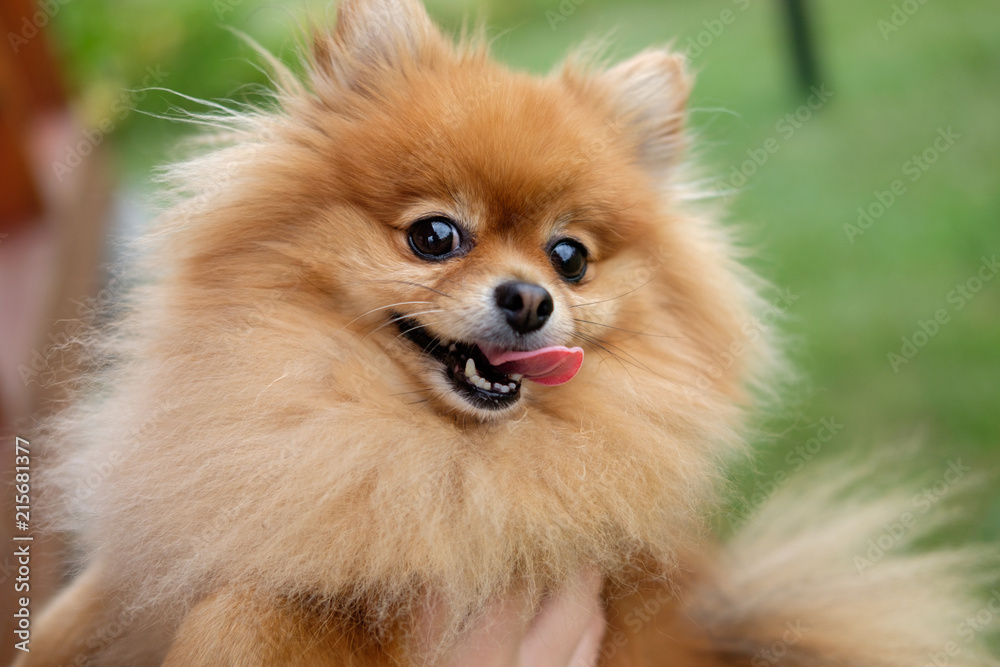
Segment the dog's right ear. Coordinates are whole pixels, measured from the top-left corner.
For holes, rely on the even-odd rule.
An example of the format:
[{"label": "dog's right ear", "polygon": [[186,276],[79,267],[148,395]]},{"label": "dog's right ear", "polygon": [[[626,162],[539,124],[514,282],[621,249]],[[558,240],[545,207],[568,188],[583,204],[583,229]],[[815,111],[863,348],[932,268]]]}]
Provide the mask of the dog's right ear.
[{"label": "dog's right ear", "polygon": [[606,71],[593,73],[582,70],[571,60],[563,69],[562,77],[581,100],[590,103],[596,98],[604,97],[610,104],[610,120],[614,135],[631,145],[637,163],[657,177],[666,178],[684,157],[686,108],[693,82],[683,56],[660,49],[650,49]]},{"label": "dog's right ear", "polygon": [[368,78],[376,77],[387,70],[399,69],[409,64],[421,61],[425,55],[435,52],[445,43],[437,27],[433,24],[419,0],[341,0],[338,9],[336,26],[332,32],[323,32],[315,35],[312,49],[313,67],[316,73],[344,89],[365,87]]}]

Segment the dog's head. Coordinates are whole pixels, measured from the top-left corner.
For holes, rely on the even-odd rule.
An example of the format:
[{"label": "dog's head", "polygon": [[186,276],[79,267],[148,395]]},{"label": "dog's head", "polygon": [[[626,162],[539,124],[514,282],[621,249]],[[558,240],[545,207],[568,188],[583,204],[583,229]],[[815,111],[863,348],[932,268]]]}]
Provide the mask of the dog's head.
[{"label": "dog's head", "polygon": [[439,411],[488,420],[516,416],[532,403],[597,404],[627,389],[649,400],[677,401],[675,394],[736,396],[747,359],[743,345],[749,295],[722,234],[711,223],[683,209],[684,110],[690,85],[681,56],[650,50],[608,70],[574,59],[544,79],[512,71],[493,63],[479,43],[455,46],[442,36],[416,0],[344,0],[335,30],[314,38],[307,84],[285,83],[282,115],[263,117],[267,136],[243,143],[236,186],[213,198],[213,217],[229,219],[203,238],[195,280],[220,280],[226,264],[236,264],[230,279],[246,282],[247,259],[253,259],[259,285],[267,285],[267,265],[279,273],[270,283],[314,295],[307,307],[353,337],[340,348],[376,345],[386,361],[366,373],[381,378],[397,400],[427,400]]}]

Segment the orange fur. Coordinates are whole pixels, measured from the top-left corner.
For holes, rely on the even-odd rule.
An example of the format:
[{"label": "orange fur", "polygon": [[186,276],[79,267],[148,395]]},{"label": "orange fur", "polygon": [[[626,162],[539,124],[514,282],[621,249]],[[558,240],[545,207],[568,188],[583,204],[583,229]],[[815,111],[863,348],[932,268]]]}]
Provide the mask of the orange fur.
[{"label": "orange fur", "polygon": [[[63,460],[49,473],[49,484],[65,489],[61,522],[79,537],[102,582],[105,611],[127,628],[93,652],[104,663],[262,664],[387,664],[407,661],[407,630],[431,595],[448,609],[442,646],[512,585],[543,595],[589,565],[607,577],[612,627],[652,591],[680,589],[679,563],[699,567],[704,556],[686,557],[703,539],[702,511],[713,498],[724,463],[743,448],[741,423],[750,387],[766,379],[775,362],[766,334],[752,323],[761,301],[728,236],[710,213],[692,209],[683,186],[684,110],[690,83],[680,57],[652,50],[609,70],[573,61],[543,79],[512,72],[491,61],[480,44],[451,45],[413,0],[343,0],[334,33],[318,35],[303,83],[277,65],[276,110],[211,117],[223,144],[169,173],[177,201],[147,240],[142,262],[147,279],[129,297],[126,316],[92,344],[115,358],[54,427]],[[552,292],[556,308],[538,345],[584,345],[587,357],[579,376],[561,387],[525,384],[515,406],[494,413],[471,406],[447,386],[437,364],[390,324],[390,309],[411,317],[445,340],[482,341],[484,308],[498,279],[534,281]],[[712,633],[687,621],[674,599],[607,664],[650,664],[673,651],[679,664],[743,664],[715,654]],[[408,225],[428,213],[446,214],[466,226],[476,243],[464,257],[434,264],[416,258],[405,241]],[[551,238],[568,234],[587,245],[592,262],[580,285],[565,284],[554,272],[544,249]],[[77,494],[79,470],[111,469],[94,493]],[[662,648],[666,628],[685,636]]]}]

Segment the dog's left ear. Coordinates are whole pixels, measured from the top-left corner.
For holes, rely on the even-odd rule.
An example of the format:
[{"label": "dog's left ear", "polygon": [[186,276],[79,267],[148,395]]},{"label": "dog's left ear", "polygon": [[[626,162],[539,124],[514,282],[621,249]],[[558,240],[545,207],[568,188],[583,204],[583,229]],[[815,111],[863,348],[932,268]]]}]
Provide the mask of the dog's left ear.
[{"label": "dog's left ear", "polygon": [[658,177],[667,177],[672,169],[684,156],[686,112],[693,79],[687,70],[686,61],[682,55],[657,49],[645,51],[620,64],[600,73],[583,76],[571,66],[564,69],[563,76],[570,86],[582,91],[591,101],[596,94],[605,97],[610,103],[611,128],[614,133],[630,143],[635,153],[637,162]]},{"label": "dog's left ear", "polygon": [[419,62],[423,56],[436,52],[444,44],[444,40],[419,0],[340,0],[335,28],[332,33],[320,33],[315,36],[312,49],[313,65],[317,72],[344,88],[362,88],[387,70],[399,69],[410,63]]}]

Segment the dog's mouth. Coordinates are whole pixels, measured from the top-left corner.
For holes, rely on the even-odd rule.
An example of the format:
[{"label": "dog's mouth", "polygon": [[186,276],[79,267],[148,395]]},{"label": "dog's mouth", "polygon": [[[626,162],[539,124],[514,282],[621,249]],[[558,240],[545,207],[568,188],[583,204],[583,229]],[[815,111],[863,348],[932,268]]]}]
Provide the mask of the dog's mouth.
[{"label": "dog's mouth", "polygon": [[520,399],[522,382],[526,379],[545,385],[556,385],[569,381],[578,372],[583,360],[583,350],[579,348],[551,347],[521,352],[490,349],[485,350],[475,343],[448,341],[433,335],[417,320],[393,313],[392,317],[402,334],[426,354],[440,363],[454,391],[476,407],[489,410],[500,410],[513,406]]}]

